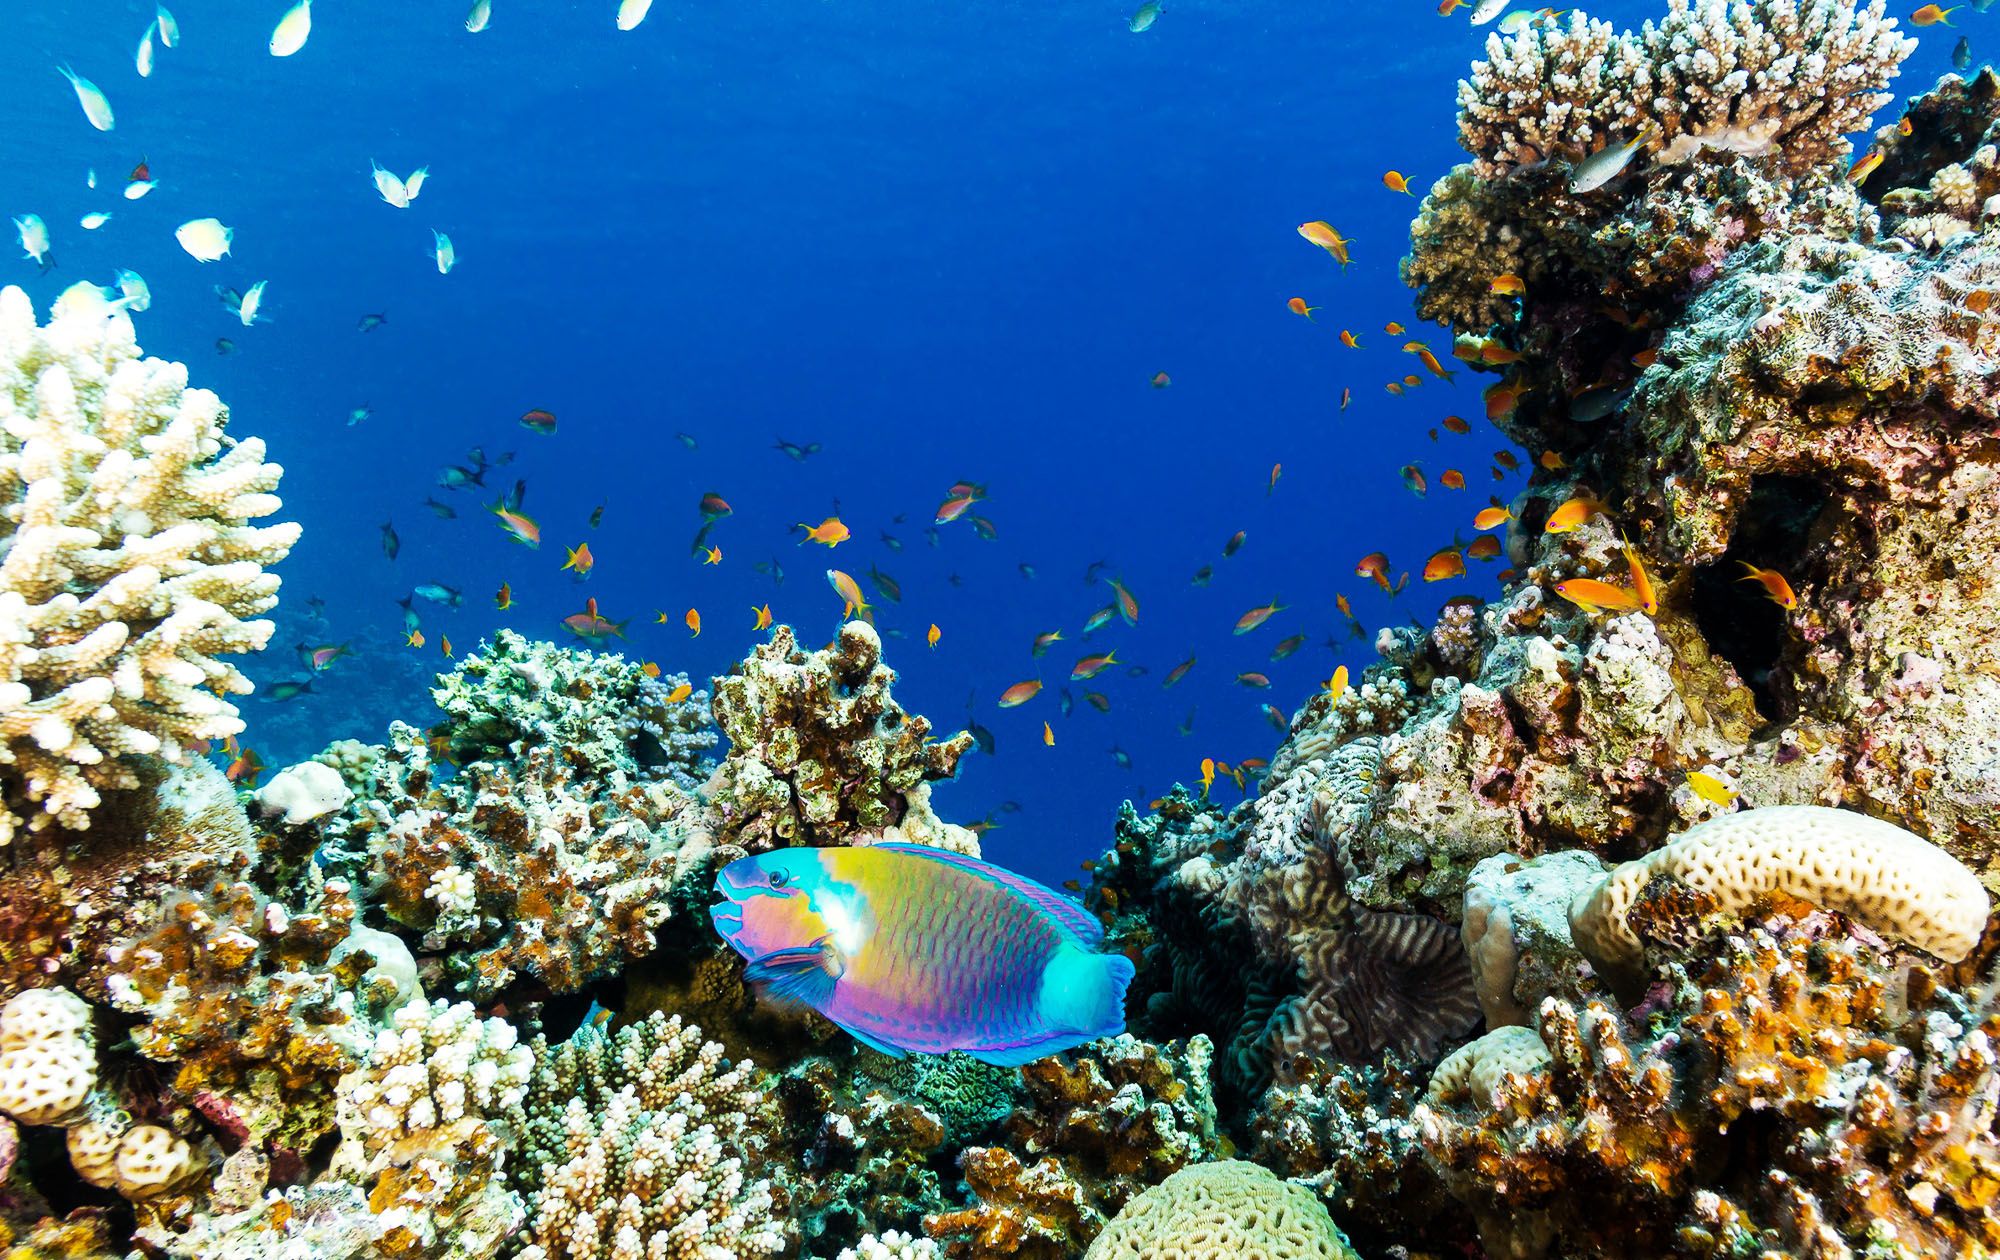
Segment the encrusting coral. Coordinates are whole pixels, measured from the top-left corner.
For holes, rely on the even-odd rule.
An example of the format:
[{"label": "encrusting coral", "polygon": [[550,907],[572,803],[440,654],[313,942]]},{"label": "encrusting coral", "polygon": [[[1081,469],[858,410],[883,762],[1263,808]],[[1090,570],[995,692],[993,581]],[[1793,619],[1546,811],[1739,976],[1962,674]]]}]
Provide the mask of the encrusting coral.
[{"label": "encrusting coral", "polygon": [[300,533],[297,524],[253,525],[278,510],[279,466],[265,462],[262,441],[225,437],[226,409],[213,392],[189,388],[183,365],[140,357],[130,317],[93,286],[79,283],[57,299],[48,325],[38,326],[28,297],[18,288],[0,289],[0,534],[7,540],[0,584],[0,844],[52,825],[84,829],[107,791],[141,786],[131,758],[180,760],[195,743],[235,735],[244,725],[226,696],[250,692],[251,684],[225,656],[262,649],[273,627],[258,616],[275,604],[279,580],[265,569],[284,558]]}]

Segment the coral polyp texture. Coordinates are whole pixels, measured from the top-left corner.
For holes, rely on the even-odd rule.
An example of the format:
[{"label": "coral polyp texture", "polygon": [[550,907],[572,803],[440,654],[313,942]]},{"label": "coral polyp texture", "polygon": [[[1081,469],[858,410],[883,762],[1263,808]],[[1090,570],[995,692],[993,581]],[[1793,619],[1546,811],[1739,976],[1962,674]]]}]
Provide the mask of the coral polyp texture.
[{"label": "coral polyp texture", "polygon": [[1204,1260],[1209,1257],[1238,1256],[1248,1260],[1355,1260],[1355,1255],[1321,1204],[1308,1190],[1281,1180],[1253,1162],[1223,1161],[1182,1169],[1132,1201],[1086,1253],[1086,1260]]},{"label": "coral polyp texture", "polygon": [[285,557],[300,534],[297,524],[255,524],[279,510],[280,466],[266,462],[261,440],[226,436],[227,409],[211,391],[189,387],[185,366],[140,355],[131,318],[89,284],[65,290],[43,325],[20,288],[0,289],[0,533],[6,543],[0,589],[0,844],[24,829],[85,828],[106,791],[140,786],[131,758],[181,758],[192,743],[235,735],[244,725],[227,696],[249,693],[251,682],[225,657],[262,649],[273,629],[261,615],[277,602],[278,578],[265,570]]},{"label": "coral polyp texture", "polygon": [[714,712],[732,747],[707,792],[733,842],[752,851],[791,844],[842,844],[859,833],[977,854],[977,839],[968,829],[939,819],[930,803],[930,784],[951,777],[973,740],[965,731],[937,741],[927,718],[905,712],[890,693],[896,674],[882,662],[882,642],[873,628],[862,621],[843,623],[832,645],[810,653],[799,650],[790,627],[778,626],[734,673],[716,682]]}]

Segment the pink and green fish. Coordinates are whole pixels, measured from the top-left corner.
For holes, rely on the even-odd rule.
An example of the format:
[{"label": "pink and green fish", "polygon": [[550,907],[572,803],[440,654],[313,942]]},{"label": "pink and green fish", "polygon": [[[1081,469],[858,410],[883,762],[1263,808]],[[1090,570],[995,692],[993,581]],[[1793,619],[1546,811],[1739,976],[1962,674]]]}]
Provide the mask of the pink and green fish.
[{"label": "pink and green fish", "polygon": [[1129,958],[1095,952],[1103,929],[1082,906],[1035,882],[973,858],[922,846],[887,844],[868,847],[792,848],[741,858],[720,871],[715,885],[727,900],[710,908],[712,920],[723,937],[749,962],[744,977],[776,997],[810,1006],[862,1042],[886,1054],[963,1052],[988,1063],[1012,1067],[1124,1030],[1124,992],[1135,971]]}]

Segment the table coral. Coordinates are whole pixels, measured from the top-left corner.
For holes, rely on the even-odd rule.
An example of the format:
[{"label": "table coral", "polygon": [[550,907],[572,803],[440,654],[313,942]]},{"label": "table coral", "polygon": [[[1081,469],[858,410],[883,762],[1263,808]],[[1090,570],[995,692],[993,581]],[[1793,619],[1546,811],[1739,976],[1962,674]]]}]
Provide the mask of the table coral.
[{"label": "table coral", "polygon": [[252,684],[224,657],[263,648],[273,626],[258,617],[275,603],[279,580],[265,569],[283,559],[300,534],[297,524],[253,525],[278,510],[279,466],[265,462],[261,440],[225,436],[226,408],[212,392],[188,388],[185,366],[140,357],[131,319],[91,284],[66,289],[43,327],[20,288],[0,289],[0,495],[6,551],[0,578],[0,844],[53,825],[84,829],[107,790],[140,786],[133,759],[182,759],[191,745],[239,733],[244,725],[225,695],[249,693]]},{"label": "table coral", "polygon": [[685,1256],[708,1260],[778,1254],[786,1245],[786,1233],[774,1216],[773,1187],[745,1170],[744,1145],[758,1097],[748,1064],[725,1066],[720,1045],[704,1043],[699,1029],[658,1014],[609,1035],[593,1023],[552,1049],[538,1042],[536,1067],[528,1092],[521,1155],[512,1179],[530,1206],[522,1260],[577,1260],[608,1255]]},{"label": "table coral", "polygon": [[829,647],[810,653],[799,650],[791,628],[780,625],[733,673],[717,682],[714,712],[732,747],[706,791],[730,842],[752,851],[793,844],[839,844],[865,833],[977,855],[977,839],[969,830],[939,819],[930,805],[930,783],[950,778],[973,740],[966,731],[935,741],[927,718],[904,712],[891,695],[895,672],[882,663],[882,643],[871,625],[848,620]]}]

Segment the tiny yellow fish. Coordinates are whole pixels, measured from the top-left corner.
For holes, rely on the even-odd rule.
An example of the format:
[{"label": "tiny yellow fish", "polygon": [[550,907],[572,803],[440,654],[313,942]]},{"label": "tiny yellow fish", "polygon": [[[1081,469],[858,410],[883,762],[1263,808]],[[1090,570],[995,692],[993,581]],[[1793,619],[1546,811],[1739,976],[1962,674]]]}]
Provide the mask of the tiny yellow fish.
[{"label": "tiny yellow fish", "polygon": [[1391,190],[1411,196],[1406,177],[1396,170],[1388,170],[1382,177],[1382,183]]},{"label": "tiny yellow fish", "polygon": [[497,610],[507,610],[511,608],[511,592],[510,585],[503,581],[495,596],[495,606]]},{"label": "tiny yellow fish", "polygon": [[1848,171],[1846,178],[1850,184],[1858,185],[1866,181],[1871,174],[1882,164],[1886,156],[1881,150],[1872,149],[1855,161]]},{"label": "tiny yellow fish", "polygon": [[703,564],[708,565],[717,565],[722,561],[723,552],[719,545],[710,547],[703,553]]},{"label": "tiny yellow fish", "polygon": [[1326,683],[1324,688],[1331,702],[1337,702],[1347,689],[1349,682],[1349,671],[1347,666],[1343,665],[1338,667]]},{"label": "tiny yellow fish", "polygon": [[1963,6],[1957,6],[1947,9],[1933,3],[1927,3],[1912,12],[1910,19],[1914,26],[1927,26],[1937,24],[1951,25],[1948,16]]},{"label": "tiny yellow fish", "polygon": [[1580,496],[1564,502],[1551,514],[1545,525],[1545,534],[1559,534],[1573,531],[1593,517],[1605,513],[1604,505],[1593,499]]},{"label": "tiny yellow fish", "polygon": [[1795,610],[1798,605],[1796,596],[1786,579],[1775,570],[1760,568],[1747,562],[1740,562],[1747,571],[1740,581],[1756,581],[1762,585],[1768,598],[1786,610]]},{"label": "tiny yellow fish", "polygon": [[406,645],[413,648],[422,648],[426,641],[421,629],[412,629],[406,637]]},{"label": "tiny yellow fish", "polygon": [[1043,725],[1043,743],[1047,746],[1053,746],[1055,742],[1055,738],[1052,728],[1046,720]]},{"label": "tiny yellow fish", "polygon": [[1200,763],[1202,795],[1206,798],[1213,784],[1216,773],[1216,764],[1213,758],[1204,757]]},{"label": "tiny yellow fish", "polygon": [[668,703],[678,703],[686,700],[692,695],[693,689],[691,683],[683,682],[672,689],[668,697]]},{"label": "tiny yellow fish", "polygon": [[1725,808],[1735,803],[1739,792],[1720,779],[1703,771],[1687,771],[1685,778],[1688,787],[1701,799]]},{"label": "tiny yellow fish", "polygon": [[941,639],[941,630],[935,623],[931,623],[926,636],[928,646],[933,650]]},{"label": "tiny yellow fish", "polygon": [[761,631],[769,628],[772,623],[772,615],[769,603],[753,608],[753,630]]},{"label": "tiny yellow fish", "polygon": [[810,540],[832,548],[850,537],[849,530],[838,517],[829,516],[816,526],[807,526],[802,522],[796,527],[805,532],[805,538],[800,541]]},{"label": "tiny yellow fish", "polygon": [[689,608],[684,615],[684,623],[691,632],[691,637],[698,637],[701,632],[701,617],[699,611],[694,608]]}]

